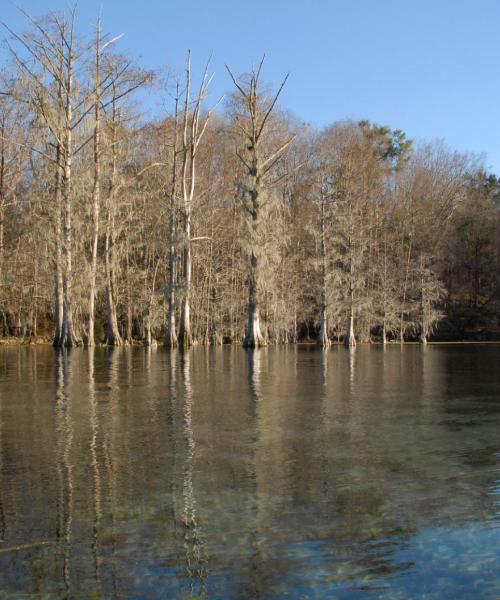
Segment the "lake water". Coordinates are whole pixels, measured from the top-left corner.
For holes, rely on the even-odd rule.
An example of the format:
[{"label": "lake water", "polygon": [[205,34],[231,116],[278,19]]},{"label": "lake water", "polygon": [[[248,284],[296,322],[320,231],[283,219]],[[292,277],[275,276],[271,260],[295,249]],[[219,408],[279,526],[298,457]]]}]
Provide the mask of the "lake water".
[{"label": "lake water", "polygon": [[248,353],[240,348],[194,349],[185,354],[157,349],[75,350],[59,354],[51,348],[0,348],[0,598],[295,599],[407,598],[494,599],[500,597],[500,345],[438,345],[426,347],[360,347],[354,353],[337,347],[325,353],[305,348],[265,349]]}]

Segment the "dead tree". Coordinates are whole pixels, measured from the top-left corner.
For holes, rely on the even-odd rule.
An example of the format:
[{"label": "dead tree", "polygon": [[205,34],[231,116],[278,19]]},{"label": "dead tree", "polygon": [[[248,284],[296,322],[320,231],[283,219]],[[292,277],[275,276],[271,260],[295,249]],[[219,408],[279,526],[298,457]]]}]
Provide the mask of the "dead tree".
[{"label": "dead tree", "polygon": [[269,202],[270,175],[293,140],[295,135],[288,139],[276,149],[270,151],[267,141],[271,116],[288,77],[286,75],[275,96],[269,97],[260,91],[260,76],[264,57],[257,69],[253,69],[247,82],[242,81],[238,82],[227,65],[225,65],[239,95],[240,106],[235,117],[235,122],[243,148],[235,152],[243,165],[245,174],[240,183],[242,202],[247,221],[249,240],[249,267],[247,279],[248,295],[248,316],[246,333],[243,343],[244,347],[252,348],[267,345],[266,336],[262,333],[260,319],[263,249],[263,226],[262,219],[264,206]]},{"label": "dead tree", "polygon": [[75,39],[75,7],[66,15],[59,16],[53,13],[44,21],[38,21],[22,10],[32,27],[32,32],[20,36],[5,25],[20,49],[10,48],[18,69],[27,82],[28,102],[38,122],[43,124],[51,140],[52,153],[35,148],[30,148],[43,156],[54,165],[55,173],[54,191],[55,277],[54,310],[55,318],[54,346],[74,346],[80,344],[73,325],[72,291],[73,276],[72,261],[73,242],[72,235],[72,169],[74,158],[84,145],[75,145],[74,138],[77,129],[89,113],[89,91],[81,90],[76,79],[76,69],[85,59],[87,51],[79,49]]},{"label": "dead tree", "polygon": [[177,190],[178,186],[177,175],[178,141],[179,91],[178,83],[176,89],[175,103],[173,140],[171,152],[171,174],[170,189],[168,201],[169,209],[168,242],[168,254],[167,277],[166,295],[167,309],[167,325],[165,341],[164,343],[167,348],[174,348],[177,344],[177,338],[175,316],[175,288],[176,232]]},{"label": "dead tree", "polygon": [[213,109],[207,112],[203,118],[201,114],[202,104],[206,96],[213,76],[208,77],[209,60],[206,66],[197,96],[191,102],[191,56],[189,51],[186,66],[186,86],[184,94],[184,108],[182,130],[181,154],[182,158],[181,171],[182,216],[183,235],[182,246],[183,278],[183,290],[178,339],[180,346],[187,347],[192,344],[191,320],[190,316],[191,304],[192,250],[192,209],[196,184],[196,165],[199,146],[205,132]]}]

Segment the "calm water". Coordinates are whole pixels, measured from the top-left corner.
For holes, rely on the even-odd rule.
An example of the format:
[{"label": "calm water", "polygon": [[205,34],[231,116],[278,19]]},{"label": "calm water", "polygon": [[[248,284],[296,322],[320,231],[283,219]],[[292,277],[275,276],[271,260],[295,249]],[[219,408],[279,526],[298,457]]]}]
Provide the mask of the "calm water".
[{"label": "calm water", "polygon": [[50,348],[0,348],[0,598],[294,599],[333,598],[500,598],[500,346],[432,346],[423,351],[420,347],[360,348],[353,354],[339,347],[325,354],[307,349],[267,349],[248,354],[240,348],[196,349],[185,355],[145,349],[81,350],[58,354]]}]

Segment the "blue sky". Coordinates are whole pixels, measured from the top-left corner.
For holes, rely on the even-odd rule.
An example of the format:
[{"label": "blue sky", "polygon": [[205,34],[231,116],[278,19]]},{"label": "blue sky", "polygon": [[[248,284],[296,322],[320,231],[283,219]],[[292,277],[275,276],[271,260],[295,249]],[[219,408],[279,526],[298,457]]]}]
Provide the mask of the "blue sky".
[{"label": "blue sky", "polygon": [[[194,63],[200,66],[213,51],[214,97],[232,88],[224,67],[226,61],[236,73],[244,72],[266,52],[265,80],[277,86],[286,72],[292,72],[280,103],[304,121],[320,127],[339,119],[368,119],[402,129],[413,139],[445,139],[453,149],[486,154],[486,164],[500,175],[500,0],[311,0],[254,0],[250,2],[239,0],[142,0],[80,0],[78,9],[81,29],[90,29],[101,6],[105,30],[115,34],[125,33],[119,47],[139,59],[146,68],[166,66],[181,69],[187,48],[192,48]],[[34,16],[69,5],[65,1],[18,0]],[[0,17],[17,29],[23,28],[23,20],[10,0],[0,0]]]}]

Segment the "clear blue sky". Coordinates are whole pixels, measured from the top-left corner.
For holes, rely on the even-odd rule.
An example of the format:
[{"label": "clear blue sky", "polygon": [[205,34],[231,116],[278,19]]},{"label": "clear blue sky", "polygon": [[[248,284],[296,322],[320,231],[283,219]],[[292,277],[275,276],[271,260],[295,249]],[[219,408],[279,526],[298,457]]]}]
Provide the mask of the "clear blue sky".
[{"label": "clear blue sky", "polygon": [[[223,66],[226,61],[236,73],[243,72],[265,52],[267,56],[265,79],[276,86],[287,71],[292,73],[280,103],[303,120],[320,127],[342,118],[368,119],[402,129],[413,139],[445,139],[450,146],[459,150],[486,154],[486,164],[500,175],[500,0],[494,0],[254,0],[250,1],[234,0],[79,0],[79,15],[82,28],[90,28],[101,5],[105,30],[114,33],[126,33],[120,47],[139,59],[143,67],[154,68],[167,64],[177,69],[181,67],[187,47],[192,49],[194,63],[202,64],[212,50],[215,75],[213,90],[214,96],[230,89],[231,85]],[[57,0],[18,0],[21,5],[35,15],[68,6],[68,2]],[[10,0],[0,0],[0,17],[17,29],[23,28],[23,22]]]}]

